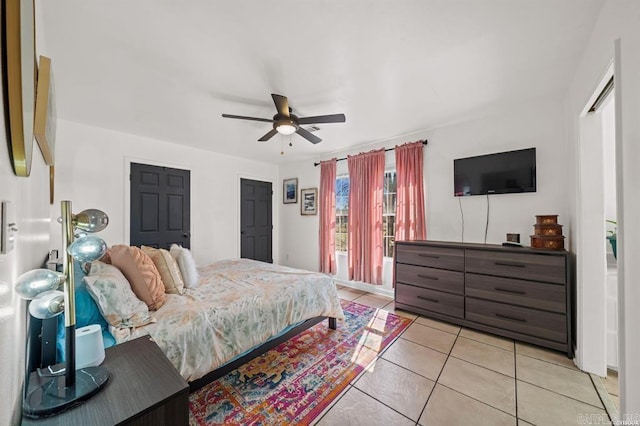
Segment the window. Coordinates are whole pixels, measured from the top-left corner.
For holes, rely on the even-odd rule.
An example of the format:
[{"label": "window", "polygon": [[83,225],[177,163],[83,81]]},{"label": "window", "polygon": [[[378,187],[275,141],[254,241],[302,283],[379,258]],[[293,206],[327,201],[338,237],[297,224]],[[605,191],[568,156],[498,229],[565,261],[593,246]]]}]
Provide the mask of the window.
[{"label": "window", "polygon": [[[383,197],[383,256],[388,257],[393,257],[393,248],[395,233],[395,215],[396,193],[396,171],[386,171],[384,176]],[[347,252],[347,232],[349,192],[349,180],[348,176],[338,176],[336,180],[336,251]]]},{"label": "window", "polygon": [[395,235],[396,182],[396,172],[395,171],[386,171],[384,176],[383,197],[383,255],[386,257],[393,257],[393,247]]},{"label": "window", "polygon": [[349,180],[348,176],[338,176],[336,180],[336,219],[335,242],[335,247],[336,251],[347,252],[347,232],[349,189]]}]

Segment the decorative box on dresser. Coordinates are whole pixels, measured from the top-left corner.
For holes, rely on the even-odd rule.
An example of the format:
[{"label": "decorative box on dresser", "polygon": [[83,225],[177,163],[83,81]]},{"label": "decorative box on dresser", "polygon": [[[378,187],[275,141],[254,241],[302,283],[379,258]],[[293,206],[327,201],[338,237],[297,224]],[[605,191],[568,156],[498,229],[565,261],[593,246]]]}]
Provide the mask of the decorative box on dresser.
[{"label": "decorative box on dresser", "polygon": [[395,307],[444,321],[565,352],[572,359],[574,351],[572,327],[573,322],[572,303],[573,291],[568,252],[482,244],[427,241],[400,242],[395,243]]},{"label": "decorative box on dresser", "polygon": [[[149,337],[145,336],[106,349],[106,355],[103,365],[110,371],[110,377],[104,389],[80,405],[55,416],[36,420],[23,418],[22,425],[89,425],[93,426],[106,425],[170,426],[188,425],[189,421],[188,402],[189,388],[187,383],[155,343]],[[30,381],[38,380],[36,373],[32,373]]]}]

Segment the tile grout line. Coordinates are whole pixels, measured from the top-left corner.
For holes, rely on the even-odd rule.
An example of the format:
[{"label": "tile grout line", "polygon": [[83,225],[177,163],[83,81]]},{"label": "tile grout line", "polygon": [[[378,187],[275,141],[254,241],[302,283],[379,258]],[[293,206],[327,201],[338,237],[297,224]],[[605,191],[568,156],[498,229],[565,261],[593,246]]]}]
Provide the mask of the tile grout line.
[{"label": "tile grout line", "polygon": [[424,405],[422,410],[419,414],[417,424],[420,420],[425,411],[429,401],[433,394],[437,385],[439,384],[439,380],[446,365],[449,359],[451,353],[455,344],[460,336],[462,328],[461,326],[458,331],[455,335],[456,336],[452,345],[449,351],[441,369],[436,379],[433,387]]},{"label": "tile grout line", "polygon": [[[382,404],[386,407],[393,409],[370,395],[366,393],[354,386],[355,384],[363,375],[360,374],[350,381],[342,394],[328,406],[325,412],[318,418],[314,420],[314,425],[319,423],[351,389],[354,388]],[[381,354],[385,352],[409,327],[416,319],[412,319],[408,326],[392,340],[382,352],[377,354],[375,359],[368,365],[363,369],[362,373],[366,372],[367,368],[374,363],[376,359],[380,358]],[[355,300],[348,300],[348,302],[354,302]],[[408,418],[401,413],[397,412],[407,418]],[[383,309],[381,308],[374,308],[377,309]],[[407,319],[409,318],[403,317],[401,317]]]},{"label": "tile grout line", "polygon": [[515,379],[515,365],[514,368],[514,376],[511,376],[502,372],[495,370],[484,365],[478,364],[472,361],[467,360],[454,355],[450,355],[451,358],[470,364],[490,371],[501,375],[510,378]]},{"label": "tile grout line", "polygon": [[[373,361],[366,366],[361,373],[348,384],[348,389],[336,401],[332,402],[331,406],[321,417],[316,424],[320,422],[334,407],[345,394],[352,389],[354,389],[395,412],[412,422],[413,420],[404,414],[393,408],[371,395],[355,386],[355,385],[364,375],[369,367],[375,363],[378,359],[382,359],[387,362],[391,362],[385,359],[381,358],[381,355],[392,346],[409,327],[414,323],[417,318],[415,318],[410,320],[409,325],[400,333],[384,348],[383,352],[377,354]],[[393,313],[394,312],[388,312],[403,318],[410,319]],[[416,373],[405,368],[406,370],[416,374]],[[376,309],[383,309],[381,308],[373,308]],[[356,301],[354,299],[350,302]],[[401,368],[405,367],[400,366]]]},{"label": "tile grout line", "polygon": [[492,405],[488,403],[468,395],[458,390],[452,388],[446,385],[439,383],[442,387],[450,390],[463,396],[495,410],[503,413],[509,416],[510,417],[517,419],[517,416]]},{"label": "tile grout line", "polygon": [[[600,382],[602,388],[603,389],[599,390],[595,382],[596,378],[594,378],[596,375],[590,373],[589,376],[603,405],[604,409],[613,425],[616,421],[612,418],[614,414],[616,418],[620,415],[616,408],[611,399],[611,395],[598,375],[597,378]],[[609,404],[613,406],[612,408],[617,410],[615,412],[611,413],[607,403],[604,402],[602,391],[604,391],[604,394],[609,398]]]},{"label": "tile grout line", "polygon": [[[598,407],[590,403],[581,400],[555,391],[533,383],[520,379],[519,381],[538,388],[572,400],[589,406],[598,409],[602,410],[606,412],[606,408],[601,407]],[[598,399],[601,400],[599,396],[598,394]],[[597,391],[596,389],[596,393],[597,395]]]}]

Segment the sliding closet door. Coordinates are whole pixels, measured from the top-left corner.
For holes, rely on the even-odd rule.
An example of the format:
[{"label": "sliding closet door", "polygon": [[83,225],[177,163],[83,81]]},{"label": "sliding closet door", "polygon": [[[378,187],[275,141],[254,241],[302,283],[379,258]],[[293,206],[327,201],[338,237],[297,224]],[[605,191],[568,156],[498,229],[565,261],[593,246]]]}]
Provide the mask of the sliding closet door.
[{"label": "sliding closet door", "polygon": [[172,243],[181,245],[186,248],[190,248],[190,171],[135,163],[131,163],[130,187],[131,185],[130,244],[138,246],[143,245],[159,248],[169,248]]}]

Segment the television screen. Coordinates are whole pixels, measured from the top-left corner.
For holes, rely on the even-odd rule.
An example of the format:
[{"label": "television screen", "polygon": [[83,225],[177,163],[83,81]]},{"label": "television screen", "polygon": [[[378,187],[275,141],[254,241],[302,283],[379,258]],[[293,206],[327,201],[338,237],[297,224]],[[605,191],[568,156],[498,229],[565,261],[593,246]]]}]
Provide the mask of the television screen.
[{"label": "television screen", "polygon": [[458,159],[454,159],[454,196],[460,196],[529,192],[536,192],[536,148],[519,150]]}]

